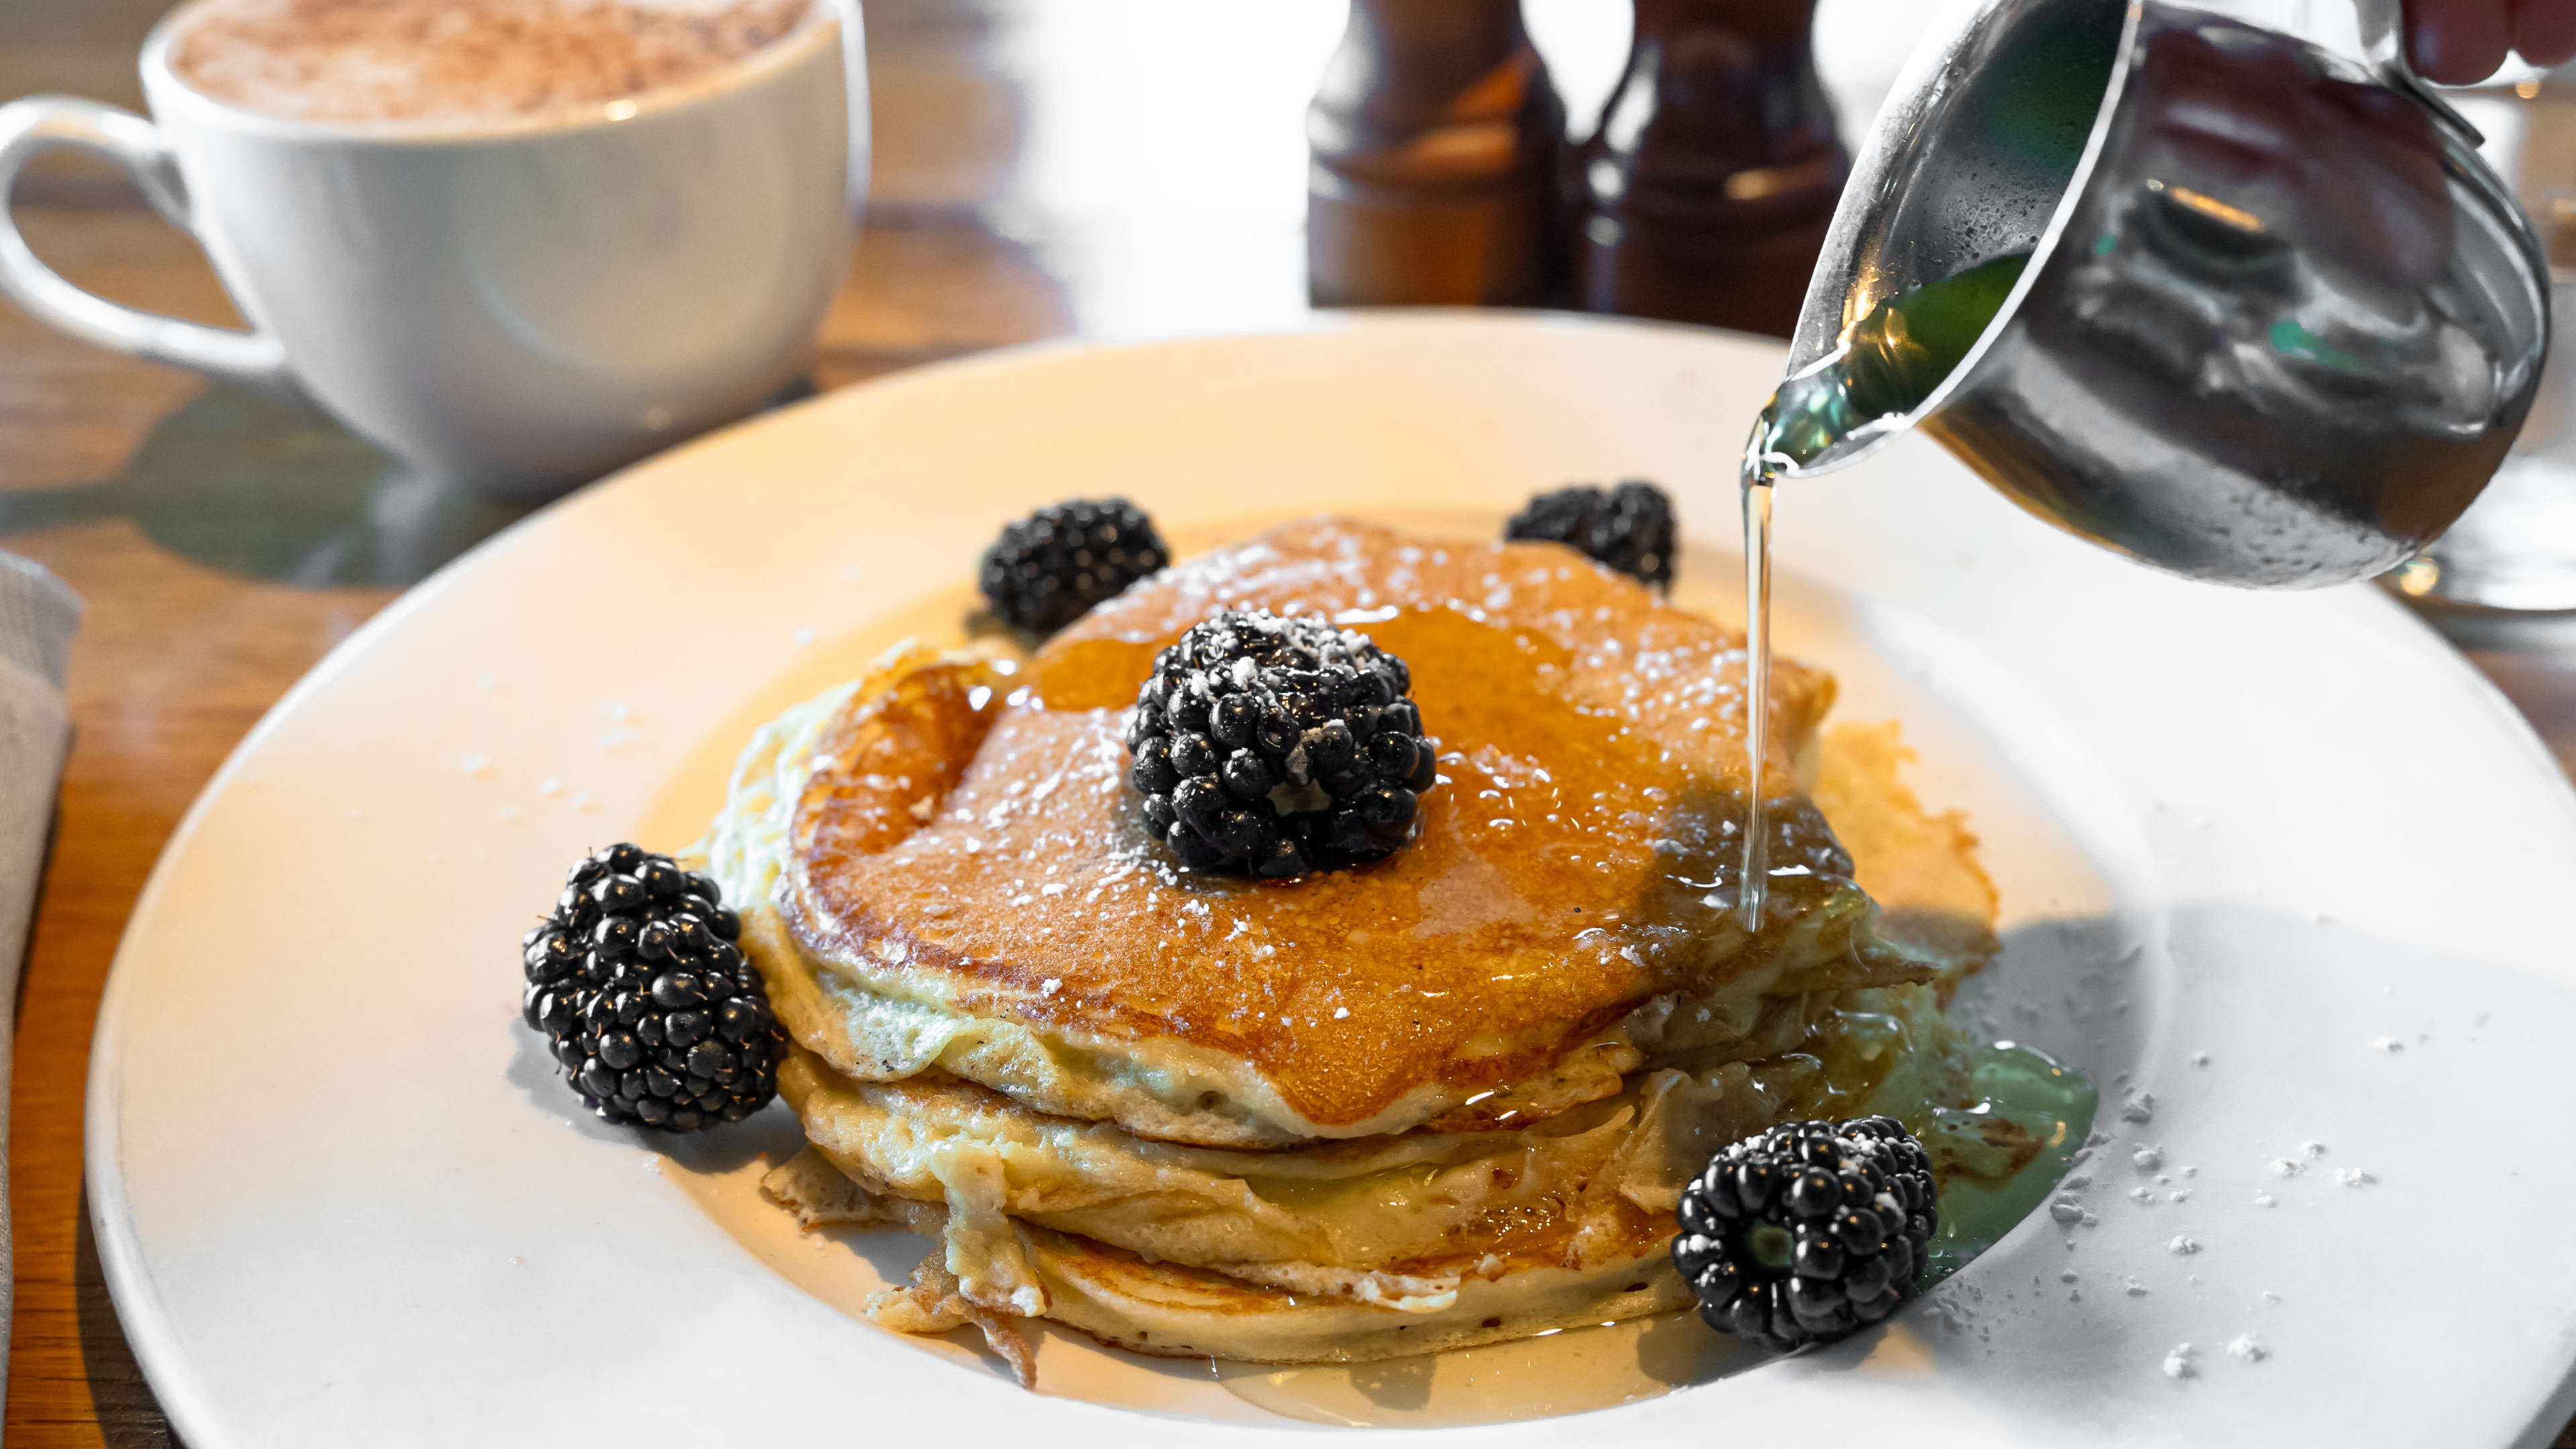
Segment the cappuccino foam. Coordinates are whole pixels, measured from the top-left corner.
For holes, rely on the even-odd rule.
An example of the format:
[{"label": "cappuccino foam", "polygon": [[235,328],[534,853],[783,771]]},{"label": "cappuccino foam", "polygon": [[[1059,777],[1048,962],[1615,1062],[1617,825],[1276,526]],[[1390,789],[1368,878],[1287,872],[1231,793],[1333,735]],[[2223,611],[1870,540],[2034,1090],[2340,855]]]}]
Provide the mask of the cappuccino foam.
[{"label": "cappuccino foam", "polygon": [[500,120],[606,103],[703,77],[742,60],[799,27],[816,0],[207,0],[183,21],[171,50],[171,68],[187,84],[212,98],[275,117],[323,122]]}]

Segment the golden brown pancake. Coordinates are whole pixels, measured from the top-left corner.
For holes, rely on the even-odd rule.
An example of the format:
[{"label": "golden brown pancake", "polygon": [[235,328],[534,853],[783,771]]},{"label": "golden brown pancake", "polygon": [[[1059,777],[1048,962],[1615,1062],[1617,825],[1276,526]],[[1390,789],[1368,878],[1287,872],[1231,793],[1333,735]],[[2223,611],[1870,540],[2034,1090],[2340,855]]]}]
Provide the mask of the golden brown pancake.
[{"label": "golden brown pancake", "polygon": [[[1467,1278],[1498,1262],[1575,1266],[1639,1254],[1668,1239],[1681,1186],[1723,1143],[1837,1095],[1832,1071],[1811,1055],[1634,1074],[1626,1091],[1516,1131],[1416,1132],[1258,1153],[1145,1142],[1110,1125],[1045,1116],[982,1088],[933,1073],[901,1083],[858,1083],[836,1074],[810,1053],[794,1051],[780,1073],[781,1094],[805,1125],[808,1140],[867,1191],[996,1218],[1004,1215],[1093,1239],[1159,1262],[1207,1268],[1262,1286],[1419,1312],[1441,1308]],[[1009,1290],[1020,1270],[966,1266],[974,1244],[951,1267]]]},{"label": "golden brown pancake", "polygon": [[[1856,889],[1788,890],[1789,919],[1748,943],[1702,883],[1721,873],[1740,782],[1736,639],[1551,546],[1440,545],[1330,521],[1294,527],[1157,578],[1063,636],[1028,667],[906,645],[853,684],[788,712],[747,748],[708,848],[780,1014],[798,1042],[780,1081],[813,1146],[764,1181],[808,1222],[897,1222],[936,1240],[912,1285],[875,1296],[871,1319],[913,1333],[977,1323],[1026,1378],[1033,1364],[1012,1322],[1039,1315],[1140,1351],[1303,1363],[1423,1352],[1670,1308],[1689,1300],[1663,1249],[1680,1183],[1716,1144],[1781,1118],[1890,1111],[1925,1132],[1966,1104],[1964,1040],[1938,1007],[1951,981],[1990,952],[1993,896],[1959,822],[1924,810],[1898,778],[1907,754],[1890,725],[1815,734],[1830,682],[1788,669],[1777,742],[1811,790],[1887,917]],[[1117,726],[1156,647],[1198,617],[1239,601],[1377,615],[1362,626],[1410,662],[1446,780],[1425,798],[1423,839],[1382,866],[1288,885],[1206,880],[1176,870],[1138,828]],[[1373,1122],[1332,1123],[1331,1073],[1358,1064],[1399,1089]],[[1550,1007],[1597,1023],[1544,1050]],[[1480,1093],[1453,1084],[1500,1055]],[[1493,1051],[1508,1030],[1539,1049]],[[1615,951],[1569,951],[1589,931]],[[1309,1043],[1340,1065],[1304,1068]]]},{"label": "golden brown pancake", "polygon": [[1690,1301],[1666,1253],[1681,1189],[1717,1146],[1787,1118],[1895,1111],[1925,1133],[1942,1165],[1954,1138],[1926,1128],[1997,1125],[1955,1110],[1968,1096],[1962,1039],[1926,985],[1848,993],[1820,1003],[1797,1048],[1757,1061],[1637,1072],[1621,1095],[1516,1131],[1446,1134],[1420,1131],[1264,1153],[1179,1147],[1137,1139],[1110,1125],[1049,1117],[935,1071],[901,1084],[854,1083],[798,1050],[781,1071],[780,1088],[814,1145],[764,1178],[764,1188],[808,1223],[897,1223],[935,1240],[913,1287],[876,1295],[866,1311],[879,1323],[913,1333],[977,1322],[1024,1373],[1028,1362],[1009,1320],[1042,1316],[1138,1351],[1271,1362],[1358,1361],[1486,1342],[1672,1308]]},{"label": "golden brown pancake", "polygon": [[[781,1009],[802,1041],[850,1076],[901,1077],[925,1065],[854,1050],[830,1018],[896,1000],[951,1021],[1008,1023],[1004,1048],[935,1056],[940,1065],[1051,1113],[1116,1119],[1143,1134],[1231,1147],[1439,1126],[1505,1125],[1613,1093],[1646,1050],[1692,1043],[1652,1039],[1695,1002],[1926,980],[1931,969],[1877,942],[1858,889],[1824,877],[1774,883],[1775,912],[1760,941],[1747,941],[1730,908],[1744,765],[1741,638],[1554,544],[1445,544],[1343,520],[1282,528],[1148,579],[1064,632],[1015,679],[978,660],[914,661],[893,687],[854,692],[822,730],[794,800],[777,910],[821,1006]],[[1123,718],[1159,649],[1192,623],[1230,606],[1329,616],[1407,659],[1427,730],[1439,739],[1441,783],[1422,797],[1418,839],[1384,863],[1281,883],[1185,872],[1143,828],[1122,742]],[[1148,1083],[1205,1079],[1208,1112],[1114,1113],[1050,1090],[1036,1053],[1077,1054],[1089,1073]],[[1769,795],[1788,798],[1833,691],[1829,678],[1785,661],[1775,667]]]},{"label": "golden brown pancake", "polygon": [[[1514,1261],[1493,1276],[1469,1275],[1444,1307],[1411,1313],[1351,1300],[1254,1286],[1222,1273],[1147,1259],[1077,1234],[1015,1221],[1012,1240],[1048,1318],[1106,1343],[1149,1355],[1275,1363],[1361,1362],[1469,1347],[1680,1308],[1692,1300],[1662,1241],[1575,1267]],[[936,1251],[915,1270],[913,1285],[875,1294],[867,1311],[872,1321],[901,1332],[934,1333],[974,1323],[1026,1384],[1035,1382],[1034,1359],[1009,1313],[976,1301]],[[763,1187],[807,1226],[884,1224],[905,1227],[936,1240],[949,1231],[947,1209],[868,1193],[846,1178],[823,1154],[810,1149],[767,1175]]]}]

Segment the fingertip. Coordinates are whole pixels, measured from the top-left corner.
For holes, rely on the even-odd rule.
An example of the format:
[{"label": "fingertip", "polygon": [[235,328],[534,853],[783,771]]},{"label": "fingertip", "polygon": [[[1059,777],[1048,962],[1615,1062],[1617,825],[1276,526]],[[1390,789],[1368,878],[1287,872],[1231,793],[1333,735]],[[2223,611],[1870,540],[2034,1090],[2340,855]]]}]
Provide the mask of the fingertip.
[{"label": "fingertip", "polygon": [[2525,61],[2536,67],[2553,68],[2576,58],[2576,6],[2561,0],[2515,0],[2515,48]]},{"label": "fingertip", "polygon": [[2435,84],[2466,85],[2485,79],[2504,63],[2513,39],[2504,0],[2406,0],[2404,9],[2408,59],[2420,77]]}]

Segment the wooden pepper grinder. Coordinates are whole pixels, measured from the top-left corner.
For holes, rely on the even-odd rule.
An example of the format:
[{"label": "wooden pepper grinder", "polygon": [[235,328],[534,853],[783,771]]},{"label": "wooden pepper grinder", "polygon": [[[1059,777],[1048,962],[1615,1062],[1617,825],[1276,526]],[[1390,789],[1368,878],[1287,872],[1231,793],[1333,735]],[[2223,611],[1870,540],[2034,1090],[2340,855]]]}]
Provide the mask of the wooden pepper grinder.
[{"label": "wooden pepper grinder", "polygon": [[1548,301],[1563,270],[1558,184],[1565,130],[1565,110],[1524,27],[1518,0],[1352,0],[1349,23],[1307,114],[1311,153],[1308,241],[1310,299],[1318,306],[1389,304],[1514,305]]},{"label": "wooden pepper grinder", "polygon": [[1635,0],[1634,41],[1624,74],[1605,104],[1597,131],[1577,150],[1570,185],[1578,298],[1585,309],[1726,326],[1784,336],[1790,333],[1850,164],[1814,63],[1811,40],[1814,0]]}]

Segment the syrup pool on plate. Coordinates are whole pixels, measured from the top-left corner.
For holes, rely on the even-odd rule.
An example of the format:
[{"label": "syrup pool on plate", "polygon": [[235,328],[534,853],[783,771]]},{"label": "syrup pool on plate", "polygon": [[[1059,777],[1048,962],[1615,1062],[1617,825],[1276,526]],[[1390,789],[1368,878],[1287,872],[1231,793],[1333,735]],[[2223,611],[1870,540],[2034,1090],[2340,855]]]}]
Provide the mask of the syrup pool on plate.
[{"label": "syrup pool on plate", "polygon": [[1711,1380],[1761,1360],[1761,1351],[1708,1329],[1690,1311],[1549,1332],[1535,1337],[1436,1354],[1350,1365],[1267,1365],[1211,1360],[1211,1371],[1228,1392],[1289,1419],[1356,1427],[1458,1427],[1550,1417],[1608,1408]]},{"label": "syrup pool on plate", "polygon": [[2062,1179],[2089,1136],[2098,1106],[2098,1091],[2084,1075],[2034,1049],[2004,1040],[1977,1050],[1972,1057],[1968,1081],[1978,1100],[1970,1108],[1935,1111],[1938,1127],[1974,1133],[1990,1118],[2012,1123],[2038,1143],[2035,1156],[2007,1176],[1993,1182],[1955,1173],[1940,1191],[1940,1221],[1927,1252],[1928,1262],[1920,1289],[1925,1292],[1986,1251],[2041,1206]]}]

